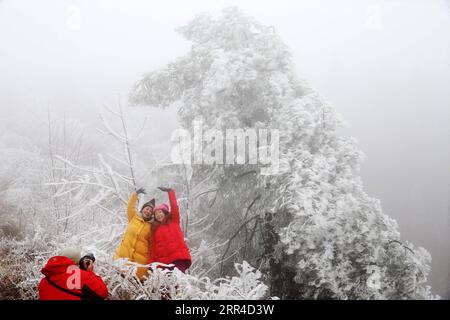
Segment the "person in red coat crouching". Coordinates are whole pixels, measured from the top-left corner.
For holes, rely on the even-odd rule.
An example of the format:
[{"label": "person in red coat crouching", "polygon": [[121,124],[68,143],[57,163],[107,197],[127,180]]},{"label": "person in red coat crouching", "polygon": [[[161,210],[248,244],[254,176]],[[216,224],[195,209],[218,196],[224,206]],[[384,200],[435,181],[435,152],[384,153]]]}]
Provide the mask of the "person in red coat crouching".
[{"label": "person in red coat crouching", "polygon": [[[104,300],[108,295],[108,291],[107,287],[101,278],[93,272],[95,258],[91,255],[87,255],[81,258],[81,251],[77,248],[64,248],[57,256],[51,257],[41,272],[46,276],[39,282],[39,296],[40,300]],[[77,264],[81,262],[81,267]]]},{"label": "person in red coat crouching", "polygon": [[157,262],[165,264],[172,264],[178,269],[184,273],[190,266],[192,262],[191,256],[188,248],[184,240],[184,237],[180,225],[180,214],[174,189],[159,187],[160,190],[168,193],[170,208],[165,204],[158,205],[153,209],[155,219],[154,224],[155,229],[153,235],[152,249],[151,252],[150,263],[154,263]]}]

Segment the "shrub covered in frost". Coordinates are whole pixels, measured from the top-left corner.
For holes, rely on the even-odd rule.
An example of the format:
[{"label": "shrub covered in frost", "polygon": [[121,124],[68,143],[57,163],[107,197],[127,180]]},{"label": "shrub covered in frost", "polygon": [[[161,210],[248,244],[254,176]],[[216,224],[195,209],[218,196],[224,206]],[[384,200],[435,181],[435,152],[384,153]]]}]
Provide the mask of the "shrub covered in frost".
[{"label": "shrub covered in frost", "polygon": [[[244,261],[242,264],[235,264],[236,276],[218,279],[211,279],[206,276],[198,276],[194,274],[184,274],[175,269],[172,273],[155,267],[144,282],[137,280],[133,275],[137,266],[124,260],[112,261],[109,253],[98,250],[94,250],[97,258],[94,271],[103,278],[110,292],[108,299],[130,300],[158,300],[164,298],[189,300],[194,299],[210,300],[215,299],[261,299],[266,297],[267,286],[261,282],[261,273]],[[38,233],[33,237],[19,241],[11,239],[2,239],[0,246],[0,299],[38,299],[37,287],[42,278],[41,269],[50,257],[54,255],[62,247],[61,243],[65,243],[63,238],[45,236]],[[73,245],[70,239],[65,245]]]}]

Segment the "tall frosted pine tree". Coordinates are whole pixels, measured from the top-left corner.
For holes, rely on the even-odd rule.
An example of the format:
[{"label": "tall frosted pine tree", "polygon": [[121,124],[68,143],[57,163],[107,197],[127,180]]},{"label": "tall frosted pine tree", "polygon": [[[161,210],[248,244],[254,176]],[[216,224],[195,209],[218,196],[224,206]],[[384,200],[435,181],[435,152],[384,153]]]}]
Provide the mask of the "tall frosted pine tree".
[{"label": "tall frosted pine tree", "polygon": [[290,299],[312,298],[319,299],[428,299],[433,297],[426,283],[431,257],[426,250],[401,241],[396,222],[383,213],[379,201],[367,195],[358,174],[363,156],[353,140],[337,133],[342,123],[334,109],[322,100],[316,92],[298,78],[289,50],[272,27],[264,26],[235,8],[227,8],[218,19],[207,15],[199,15],[187,25],[177,30],[193,43],[190,52],[160,70],[150,72],[137,82],[130,95],[131,104],[164,107],[177,106],[181,126],[192,132],[195,118],[202,117],[204,128],[222,130],[233,128],[254,129],[278,129],[280,134],[280,173],[272,175],[262,175],[259,165],[193,165],[192,177],[199,181],[206,179],[215,192],[214,201],[193,201],[190,209],[193,215],[209,214],[217,218],[213,220],[214,227],[205,231],[201,236],[209,240],[219,237],[233,241],[220,252],[227,261],[221,263],[221,274],[233,260],[246,259],[264,272],[272,295]]}]

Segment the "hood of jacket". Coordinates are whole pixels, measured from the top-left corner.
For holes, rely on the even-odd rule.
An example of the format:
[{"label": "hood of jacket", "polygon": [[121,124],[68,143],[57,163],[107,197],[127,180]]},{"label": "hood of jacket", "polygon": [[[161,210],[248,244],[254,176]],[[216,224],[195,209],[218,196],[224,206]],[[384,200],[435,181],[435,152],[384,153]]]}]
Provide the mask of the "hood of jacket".
[{"label": "hood of jacket", "polygon": [[76,264],[70,259],[66,257],[62,256],[55,256],[51,258],[50,258],[47,263],[41,271],[45,276],[50,277],[57,274],[66,273],[67,268],[72,265]]}]

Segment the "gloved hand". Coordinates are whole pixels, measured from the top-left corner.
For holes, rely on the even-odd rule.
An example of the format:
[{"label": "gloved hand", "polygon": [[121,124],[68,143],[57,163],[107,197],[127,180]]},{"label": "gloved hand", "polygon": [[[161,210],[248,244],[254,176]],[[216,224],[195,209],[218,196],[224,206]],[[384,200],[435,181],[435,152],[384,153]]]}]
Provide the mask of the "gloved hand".
[{"label": "gloved hand", "polygon": [[138,189],[137,188],[136,192],[138,195],[141,194],[146,194],[146,192],[144,188],[142,187]]},{"label": "gloved hand", "polygon": [[158,186],[158,189],[164,192],[168,192],[172,190],[171,188],[164,187],[160,186],[159,188]]}]

